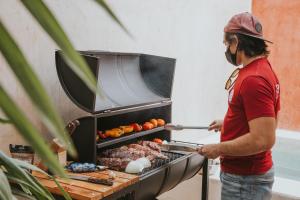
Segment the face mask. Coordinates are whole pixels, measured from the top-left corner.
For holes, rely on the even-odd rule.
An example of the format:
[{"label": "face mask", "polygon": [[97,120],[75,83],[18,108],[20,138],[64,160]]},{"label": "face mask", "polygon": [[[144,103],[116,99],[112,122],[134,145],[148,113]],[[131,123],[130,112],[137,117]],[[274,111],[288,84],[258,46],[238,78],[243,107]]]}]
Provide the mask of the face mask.
[{"label": "face mask", "polygon": [[228,62],[236,66],[238,66],[236,59],[238,47],[238,44],[236,50],[236,51],[233,55],[230,51],[230,45],[229,45],[225,53],[226,58]]}]

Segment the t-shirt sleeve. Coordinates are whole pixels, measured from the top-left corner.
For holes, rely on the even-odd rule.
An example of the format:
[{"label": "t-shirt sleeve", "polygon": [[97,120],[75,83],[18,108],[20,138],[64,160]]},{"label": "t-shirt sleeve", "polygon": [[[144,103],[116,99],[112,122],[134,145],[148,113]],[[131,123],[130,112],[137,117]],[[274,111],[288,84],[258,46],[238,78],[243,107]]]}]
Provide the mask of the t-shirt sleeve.
[{"label": "t-shirt sleeve", "polygon": [[270,85],[267,81],[260,77],[252,76],[246,78],[243,82],[241,86],[240,93],[242,100],[247,120],[249,121],[256,118],[263,117],[274,117],[276,116],[274,102],[274,93],[271,86]]}]

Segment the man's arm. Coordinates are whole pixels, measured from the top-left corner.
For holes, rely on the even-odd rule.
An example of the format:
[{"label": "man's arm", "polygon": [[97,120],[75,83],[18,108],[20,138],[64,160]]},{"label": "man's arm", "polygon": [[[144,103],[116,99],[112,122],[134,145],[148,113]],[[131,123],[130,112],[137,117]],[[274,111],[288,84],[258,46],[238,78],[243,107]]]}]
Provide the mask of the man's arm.
[{"label": "man's arm", "polygon": [[275,118],[271,117],[261,117],[252,120],[248,122],[249,124],[250,132],[244,135],[233,140],[219,143],[219,147],[220,155],[233,156],[244,156],[256,154],[261,152],[266,151],[272,148],[275,142],[275,136],[276,122]]},{"label": "man's arm", "polygon": [[246,156],[255,154],[271,149],[275,142],[275,136],[276,122],[275,118],[271,117],[260,117],[249,121],[250,132],[233,140],[219,143],[217,144],[211,144],[205,145],[199,148],[198,151],[200,154],[212,159],[219,157],[220,155],[227,156]]}]

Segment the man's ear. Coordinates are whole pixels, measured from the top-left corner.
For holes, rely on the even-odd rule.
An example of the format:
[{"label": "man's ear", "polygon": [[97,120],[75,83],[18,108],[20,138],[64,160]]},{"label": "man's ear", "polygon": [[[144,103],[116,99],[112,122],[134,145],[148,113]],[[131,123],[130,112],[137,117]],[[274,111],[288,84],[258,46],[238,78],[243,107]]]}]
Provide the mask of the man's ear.
[{"label": "man's ear", "polygon": [[232,46],[233,44],[236,48],[238,45],[239,41],[237,35],[233,35],[232,42]]}]

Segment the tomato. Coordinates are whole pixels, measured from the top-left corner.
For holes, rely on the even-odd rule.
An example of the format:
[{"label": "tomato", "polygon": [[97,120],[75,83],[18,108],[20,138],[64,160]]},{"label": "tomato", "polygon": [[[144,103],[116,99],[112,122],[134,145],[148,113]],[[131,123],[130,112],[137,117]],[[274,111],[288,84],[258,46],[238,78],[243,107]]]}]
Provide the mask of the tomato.
[{"label": "tomato", "polygon": [[155,119],[151,119],[150,122],[151,123],[153,124],[154,128],[158,126],[158,121]]},{"label": "tomato", "polygon": [[153,124],[149,122],[145,122],[143,125],[143,130],[150,130],[154,128]]},{"label": "tomato", "polygon": [[162,144],[164,142],[160,139],[158,138],[154,138],[156,139],[153,139],[153,143],[154,142],[158,144]]},{"label": "tomato", "polygon": [[142,130],[143,129],[142,126],[137,123],[134,123],[129,126],[132,126],[135,132],[138,132]]},{"label": "tomato", "polygon": [[165,125],[165,121],[162,119],[157,119],[158,126],[164,126]]}]

